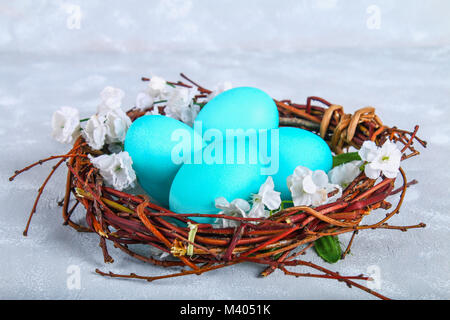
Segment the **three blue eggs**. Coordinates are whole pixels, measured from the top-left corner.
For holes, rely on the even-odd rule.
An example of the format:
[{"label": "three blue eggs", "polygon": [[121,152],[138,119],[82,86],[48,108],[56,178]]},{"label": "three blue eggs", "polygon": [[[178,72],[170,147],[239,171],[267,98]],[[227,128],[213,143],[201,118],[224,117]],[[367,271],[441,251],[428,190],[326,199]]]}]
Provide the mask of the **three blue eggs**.
[{"label": "three blue eggs", "polygon": [[[274,100],[262,90],[250,87],[238,87],[224,92],[215,97],[205,105],[196,117],[193,128],[177,120],[162,115],[146,115],[135,120],[128,130],[125,141],[125,150],[130,154],[139,184],[155,202],[177,213],[192,213],[217,214],[219,210],[215,206],[215,198],[224,197],[229,201],[239,198],[250,200],[251,195],[256,193],[269,175],[273,178],[276,191],[280,191],[282,200],[289,200],[291,196],[286,181],[297,166],[301,165],[313,170],[321,169],[327,172],[332,168],[332,154],[326,142],[317,135],[303,129],[291,127],[279,127],[279,114]],[[203,217],[191,218],[198,223],[214,223],[215,218]]]}]

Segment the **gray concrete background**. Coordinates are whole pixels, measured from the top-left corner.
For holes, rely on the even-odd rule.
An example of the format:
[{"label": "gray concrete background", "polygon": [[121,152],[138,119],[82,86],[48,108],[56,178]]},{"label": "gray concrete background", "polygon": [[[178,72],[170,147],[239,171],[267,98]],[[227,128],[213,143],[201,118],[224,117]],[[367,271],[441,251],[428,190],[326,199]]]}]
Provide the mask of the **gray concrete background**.
[{"label": "gray concrete background", "polygon": [[[392,224],[409,225],[424,221],[428,228],[405,232],[382,230],[361,232],[355,242],[352,255],[330,268],[344,274],[367,273],[373,265],[379,268],[382,282],[380,292],[389,297],[400,299],[450,299],[449,182],[450,130],[449,119],[450,69],[449,20],[444,18],[450,5],[445,1],[364,1],[297,1],[249,1],[242,5],[235,1],[188,1],[112,2],[107,6],[95,1],[14,1],[0,1],[0,108],[3,122],[0,126],[0,142],[3,149],[0,164],[0,298],[67,299],[135,298],[140,299],[364,299],[373,297],[355,288],[350,289],[337,281],[286,277],[279,270],[266,279],[257,278],[262,266],[244,264],[199,276],[191,276],[152,283],[102,278],[94,273],[95,268],[122,273],[157,275],[176,271],[153,266],[134,260],[111,248],[114,264],[105,266],[96,235],[78,233],[63,225],[57,201],[64,196],[65,168],[59,170],[44,192],[28,236],[23,238],[22,232],[38,188],[50,169],[50,163],[18,177],[12,184],[7,178],[17,169],[49,155],[65,153],[69,148],[52,140],[50,122],[52,112],[64,104],[79,108],[82,117],[91,115],[96,107],[100,90],[107,85],[118,86],[126,92],[125,104],[132,107],[136,94],[145,86],[139,80],[141,76],[158,75],[176,81],[182,71],[208,88],[220,81],[231,80],[235,86],[248,85],[259,87],[274,97],[304,102],[307,96],[317,95],[344,106],[347,113],[371,104],[386,124],[410,130],[418,123],[421,127],[419,135],[430,143],[421,155],[403,163],[409,179],[420,181],[408,191],[401,213],[391,220]],[[68,266],[80,267],[81,290],[68,290]],[[380,12],[379,29],[374,29],[373,12],[366,9],[375,4]],[[82,16],[79,26],[73,20],[73,5],[79,6]],[[385,214],[375,211],[365,222],[375,221]],[[305,258],[322,263],[312,252]]]}]

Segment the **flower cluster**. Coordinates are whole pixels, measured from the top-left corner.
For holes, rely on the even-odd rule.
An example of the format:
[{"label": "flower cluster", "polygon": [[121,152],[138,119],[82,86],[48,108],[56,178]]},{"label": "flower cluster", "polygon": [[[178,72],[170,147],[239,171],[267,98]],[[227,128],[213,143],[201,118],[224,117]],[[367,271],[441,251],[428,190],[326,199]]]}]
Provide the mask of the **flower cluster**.
[{"label": "flower cluster", "polygon": [[367,177],[371,179],[377,179],[382,174],[388,178],[395,178],[399,171],[400,163],[402,156],[402,152],[398,149],[397,145],[389,140],[387,140],[380,148],[372,141],[365,141],[358,153],[363,161],[365,161],[364,172]]},{"label": "flower cluster", "polygon": [[253,205],[250,211],[248,216],[252,218],[259,218],[268,216],[271,211],[265,210],[266,206],[270,210],[275,210],[279,208],[281,204],[280,192],[274,191],[274,183],[272,177],[269,176],[266,180],[264,184],[262,184],[259,190],[258,194],[252,194],[252,201]]},{"label": "flower cluster", "polygon": [[[136,177],[131,165],[132,161],[128,154],[122,150],[127,131],[131,124],[131,120],[121,108],[123,99],[125,95],[121,89],[108,86],[103,89],[100,94],[101,101],[97,108],[97,112],[88,119],[80,120],[79,110],[65,106],[56,111],[52,118],[52,137],[62,143],[72,144],[81,134],[89,146],[94,150],[101,150],[107,145],[110,152],[117,152],[110,155],[104,155],[91,159],[92,164],[98,168],[105,181],[120,190],[134,185]],[[161,77],[154,76],[150,80],[145,91],[139,93],[136,98],[136,107],[142,109],[151,109],[147,114],[159,114],[158,103],[165,102],[164,112],[166,116],[179,120],[191,126],[201,107],[195,103],[195,96],[199,93],[197,88],[192,88],[173,86]],[[220,93],[231,88],[230,82],[219,84],[216,88],[206,99],[208,101]],[[261,203],[250,214],[260,215],[265,206]],[[86,125],[82,128],[80,123],[87,120]],[[259,203],[259,197],[254,203]]]},{"label": "flower cluster", "polygon": [[[89,118],[84,128],[81,128],[81,122],[78,110],[70,107],[62,107],[53,114],[52,121],[52,135],[54,139],[62,143],[73,143],[76,139],[81,134],[88,144],[94,150],[101,150],[107,144],[110,151],[115,151],[113,147],[119,145],[121,146],[125,139],[126,133],[131,124],[131,120],[121,108],[124,92],[120,89],[108,86],[103,89],[100,94],[101,101],[97,109],[97,113]],[[130,156],[125,152],[120,152],[116,154],[103,155],[96,158],[90,157],[92,164],[98,168],[105,181],[119,190],[134,186],[134,182],[136,178],[135,174],[132,168],[132,162]]]},{"label": "flower cluster", "polygon": [[[154,106],[154,103],[165,100],[169,92],[169,86],[166,81],[160,77],[155,76],[150,79],[148,86],[145,91],[141,92],[137,95],[135,104],[137,108],[141,109],[145,109]],[[156,105],[153,110],[154,114],[158,114],[158,110]]]},{"label": "flower cluster", "polygon": [[[279,208],[281,204],[280,192],[274,191],[274,183],[272,177],[269,176],[261,186],[257,194],[252,195],[253,206],[251,207],[247,201],[243,199],[236,199],[230,202],[227,201],[224,197],[220,197],[215,200],[215,207],[222,210],[218,213],[229,216],[249,218],[258,218],[267,217],[271,211],[268,210],[275,210]],[[234,227],[238,225],[238,221],[227,219],[217,219],[217,223],[221,224],[222,227]]]},{"label": "flower cluster", "polygon": [[97,109],[97,113],[89,118],[84,129],[81,129],[79,113],[78,110],[70,107],[63,107],[53,113],[52,122],[52,135],[54,139],[62,143],[73,143],[81,133],[90,147],[95,150],[99,150],[103,148],[105,144],[122,143],[125,139],[126,132],[131,124],[131,120],[121,108],[122,100],[124,96],[124,92],[120,89],[107,86],[101,93],[101,102]]},{"label": "flower cluster", "polygon": [[79,112],[77,109],[66,106],[62,107],[53,114],[52,121],[52,126],[53,130],[52,133],[52,137],[56,140],[61,143],[71,144],[77,139],[81,132]]},{"label": "flower cluster", "polygon": [[233,88],[232,83],[228,81],[226,81],[216,85],[212,91],[207,97],[207,101],[209,101],[221,93],[228,90]]},{"label": "flower cluster", "polygon": [[[230,203],[224,197],[220,197],[215,200],[215,207],[222,210],[218,214],[223,214],[228,216],[239,217],[246,217],[248,212],[251,208],[249,203],[245,200],[239,198],[234,200]],[[233,220],[226,219],[222,219],[222,227],[226,228],[227,227],[232,227],[237,226],[237,222]]]},{"label": "flower cluster", "polygon": [[131,120],[121,108],[122,100],[124,96],[124,92],[120,89],[111,87],[106,87],[101,93],[101,102],[97,109],[97,113],[89,119],[83,132],[83,136],[91,148],[98,150],[102,149],[105,144],[122,143],[124,142],[127,130],[131,124]]},{"label": "flower cluster", "polygon": [[157,104],[163,102],[165,103],[164,112],[166,116],[179,120],[191,126],[192,126],[195,118],[200,110],[200,106],[195,103],[194,97],[199,93],[197,88],[192,88],[173,86],[167,83],[167,81],[160,77],[155,76],[151,78],[145,91],[139,93],[136,98],[136,107],[142,109],[148,109],[154,107],[146,114],[159,114],[159,110]]},{"label": "flower cluster", "polygon": [[128,153],[129,152],[120,152],[120,153],[108,155],[103,155],[96,157],[88,156],[91,162],[99,171],[104,180],[111,185],[116,189],[120,191],[130,187],[134,187],[136,178],[135,172],[132,168],[132,160]]},{"label": "flower cluster", "polygon": [[[340,185],[330,183],[328,175],[322,170],[311,171],[310,169],[302,166],[295,167],[294,173],[287,178],[287,184],[292,196],[293,204],[296,206],[313,206],[315,207],[330,202],[340,197],[342,193],[342,189]],[[332,197],[328,195],[334,191],[335,193]]]},{"label": "flower cluster", "polygon": [[172,91],[168,97],[166,106],[164,110],[166,115],[167,116],[181,121],[191,126],[192,126],[195,118],[200,110],[199,105],[193,103],[194,96],[197,94],[197,89],[195,89],[180,87],[182,88],[176,88]]}]

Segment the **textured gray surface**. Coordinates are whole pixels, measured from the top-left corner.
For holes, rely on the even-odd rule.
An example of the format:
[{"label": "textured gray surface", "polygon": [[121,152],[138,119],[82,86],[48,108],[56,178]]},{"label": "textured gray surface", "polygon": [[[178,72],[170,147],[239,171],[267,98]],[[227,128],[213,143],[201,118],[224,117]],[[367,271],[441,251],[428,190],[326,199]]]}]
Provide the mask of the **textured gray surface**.
[{"label": "textured gray surface", "polygon": [[[261,88],[276,98],[289,98],[303,103],[308,95],[317,95],[344,106],[348,113],[371,104],[386,123],[410,130],[418,123],[421,127],[419,135],[430,143],[419,157],[408,160],[403,165],[409,178],[420,180],[408,192],[400,214],[391,219],[392,224],[409,225],[424,221],[428,228],[405,232],[382,230],[361,232],[355,241],[352,255],[330,268],[344,274],[367,273],[371,265],[379,268],[382,282],[380,292],[392,298],[417,299],[450,299],[450,293],[450,232],[449,201],[450,113],[450,48],[448,44],[448,27],[436,38],[431,37],[434,28],[439,29],[444,22],[435,22],[427,30],[434,47],[417,46],[412,43],[405,47],[393,47],[396,37],[409,34],[399,26],[395,34],[382,35],[387,44],[380,47],[319,48],[279,50],[268,48],[261,50],[245,50],[241,48],[220,48],[211,53],[192,48],[183,50],[183,42],[174,41],[177,50],[171,50],[168,44],[163,51],[95,50],[70,54],[62,47],[75,45],[63,37],[63,31],[56,30],[45,40],[40,53],[34,53],[25,44],[35,41],[22,34],[13,35],[8,43],[4,33],[0,39],[0,108],[3,120],[0,129],[2,152],[0,164],[0,242],[0,298],[32,298],[91,299],[114,298],[166,299],[363,299],[372,297],[357,289],[350,289],[337,281],[286,277],[279,270],[266,279],[257,278],[262,266],[244,264],[198,276],[191,276],[152,283],[102,278],[94,273],[95,268],[122,273],[157,275],[175,271],[153,266],[134,260],[111,248],[114,264],[105,266],[96,235],[78,233],[63,225],[57,201],[63,197],[65,169],[59,170],[44,192],[28,236],[23,238],[22,232],[38,188],[50,169],[50,164],[39,167],[19,177],[12,183],[7,179],[15,170],[49,155],[65,153],[69,148],[54,141],[50,138],[50,120],[52,112],[63,104],[79,108],[82,117],[93,113],[98,102],[98,94],[105,85],[112,85],[124,89],[126,105],[131,106],[138,91],[144,86],[139,80],[140,76],[155,74],[170,79],[178,79],[178,73],[183,72],[210,88],[221,80],[232,80],[234,85],[249,85]],[[81,273],[81,289],[67,289],[67,268],[72,265],[79,266]],[[29,17],[29,7],[8,9],[4,1],[0,13],[9,18],[13,9]],[[2,19],[13,30],[26,28],[26,21],[13,21]],[[89,27],[89,14],[100,10],[89,4],[81,30]],[[33,34],[42,36],[49,26],[39,21]],[[384,216],[383,212],[376,212],[366,219],[368,223]],[[312,252],[305,258],[321,263]],[[44,15],[52,11],[42,4]],[[316,33],[324,39],[327,30]],[[336,10],[344,10],[338,2]],[[213,39],[214,31],[206,34]],[[239,39],[252,35],[248,32]]]}]

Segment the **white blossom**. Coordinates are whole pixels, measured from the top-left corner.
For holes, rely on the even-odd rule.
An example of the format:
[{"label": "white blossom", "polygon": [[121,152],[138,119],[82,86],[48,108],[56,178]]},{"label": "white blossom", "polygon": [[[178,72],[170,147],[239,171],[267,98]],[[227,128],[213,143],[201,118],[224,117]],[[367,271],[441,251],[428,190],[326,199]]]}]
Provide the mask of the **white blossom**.
[{"label": "white blossom", "polygon": [[150,80],[148,86],[148,92],[150,96],[154,99],[158,97],[160,98],[165,96],[168,92],[167,83],[165,79],[161,78],[162,77],[153,76]]},{"label": "white blossom", "polygon": [[267,217],[269,215],[269,211],[265,210],[265,206],[270,210],[274,210],[279,208],[281,204],[280,192],[274,191],[274,183],[272,177],[268,176],[266,180],[261,186],[259,190],[258,194],[253,194],[252,197],[253,206],[249,213],[248,217],[257,218]]},{"label": "white blossom", "polygon": [[348,162],[335,167],[328,172],[328,176],[331,183],[339,185],[345,187],[349,184],[360,174],[361,170],[360,168],[363,162],[359,160]]},{"label": "white blossom", "polygon": [[61,143],[65,143],[69,144],[73,143],[80,134],[80,120],[79,113],[77,109],[71,107],[63,106],[58,110],[53,113],[52,120],[52,137],[56,140]]},{"label": "white blossom", "polygon": [[217,84],[210,94],[207,96],[206,100],[209,101],[221,93],[228,90],[233,88],[232,83],[228,81],[227,81]]},{"label": "white blossom", "polygon": [[139,92],[136,98],[135,106],[140,109],[144,109],[148,108],[152,106],[154,101],[153,97],[152,97],[146,92]]},{"label": "white blossom", "polygon": [[388,178],[395,178],[399,171],[402,154],[397,145],[389,140],[387,140],[380,148],[372,141],[365,141],[358,153],[363,161],[367,162],[364,167],[364,171],[367,177],[371,179],[377,179],[381,173]]},{"label": "white blossom", "polygon": [[122,109],[118,109],[113,111],[108,112],[105,116],[106,136],[106,142],[111,143],[124,142],[127,131],[131,124],[131,120]]},{"label": "white blossom", "polygon": [[194,121],[198,114],[200,110],[200,106],[199,106],[195,104],[191,104],[190,107],[183,109],[181,113],[180,120],[190,126],[192,126],[194,122]]},{"label": "white blossom", "polygon": [[159,108],[155,105],[151,110],[146,112],[145,115],[160,115],[159,110]]},{"label": "white blossom", "polygon": [[98,114],[105,114],[109,112],[110,111],[115,110],[120,108],[122,104],[122,101],[125,95],[123,91],[121,89],[112,87],[111,86],[107,86],[100,92],[101,101],[100,105],[98,107]]},{"label": "white blossom", "polygon": [[[246,217],[247,213],[250,209],[250,204],[245,200],[239,198],[234,200],[230,203],[224,197],[220,197],[215,199],[215,207],[222,210],[218,214],[223,214],[228,216],[241,217]],[[241,223],[238,221],[227,219],[216,219],[216,223],[222,224],[220,225],[225,228],[230,227],[236,227]]]},{"label": "white blossom", "polygon": [[104,116],[100,116],[96,114],[92,116],[88,121],[82,133],[83,136],[90,147],[95,150],[99,150],[103,148],[105,141],[107,130],[105,125],[106,117]]},{"label": "white blossom", "polygon": [[164,110],[166,115],[167,116],[175,119],[180,120],[191,126],[200,109],[198,105],[193,105],[193,99],[196,94],[197,89],[192,89],[181,87],[183,88],[176,88],[172,90],[168,98],[167,104]]},{"label": "white blossom", "polygon": [[[315,207],[337,199],[341,195],[342,189],[339,185],[329,183],[327,174],[322,170],[311,171],[310,169],[302,166],[295,167],[294,173],[287,178],[287,183],[288,187],[291,192],[293,202],[295,206],[313,206]],[[339,191],[335,195],[329,198],[327,194],[335,190]]]},{"label": "white blossom", "polygon": [[123,98],[125,94],[121,89],[108,86],[103,89],[100,94],[101,98],[101,102],[98,107],[96,116],[91,117],[86,126],[84,135],[89,145],[94,149],[98,150],[102,148],[105,142],[109,144],[116,143],[120,143],[124,141],[127,130],[131,124],[131,120],[121,108]]},{"label": "white blossom", "polygon": [[98,157],[93,157],[89,155],[89,158],[92,164],[99,170],[100,174],[107,183],[111,185],[116,189],[120,191],[129,187],[133,187],[136,179],[136,175],[132,167],[132,160],[128,153],[129,152],[120,152],[120,153],[108,155],[102,155]]}]

